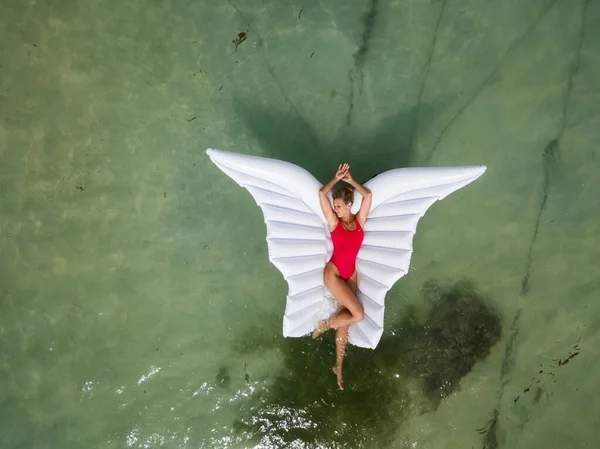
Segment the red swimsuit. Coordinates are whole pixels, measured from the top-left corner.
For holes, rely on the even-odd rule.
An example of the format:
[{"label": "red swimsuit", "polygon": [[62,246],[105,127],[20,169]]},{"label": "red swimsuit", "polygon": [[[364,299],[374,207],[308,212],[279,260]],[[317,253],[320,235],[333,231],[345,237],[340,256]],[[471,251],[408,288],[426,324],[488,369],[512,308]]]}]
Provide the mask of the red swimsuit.
[{"label": "red swimsuit", "polygon": [[350,279],[355,271],[355,265],[357,254],[360,248],[364,238],[364,234],[362,229],[358,220],[355,220],[357,228],[353,231],[348,231],[342,226],[340,219],[337,226],[331,234],[334,249],[331,261],[338,269],[340,276],[345,280]]}]

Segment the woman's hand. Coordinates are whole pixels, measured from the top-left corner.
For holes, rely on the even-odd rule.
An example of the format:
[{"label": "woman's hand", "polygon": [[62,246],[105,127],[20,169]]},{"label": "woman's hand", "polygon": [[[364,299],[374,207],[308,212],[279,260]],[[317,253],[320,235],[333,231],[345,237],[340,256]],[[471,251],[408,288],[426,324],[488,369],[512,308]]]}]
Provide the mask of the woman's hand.
[{"label": "woman's hand", "polygon": [[349,167],[348,165],[348,169],[345,174],[341,179],[342,180],[348,183],[352,183],[353,179],[349,171]]},{"label": "woman's hand", "polygon": [[344,180],[345,177],[349,175],[349,164],[345,163],[339,166],[335,176],[335,179],[339,181],[340,180]]}]

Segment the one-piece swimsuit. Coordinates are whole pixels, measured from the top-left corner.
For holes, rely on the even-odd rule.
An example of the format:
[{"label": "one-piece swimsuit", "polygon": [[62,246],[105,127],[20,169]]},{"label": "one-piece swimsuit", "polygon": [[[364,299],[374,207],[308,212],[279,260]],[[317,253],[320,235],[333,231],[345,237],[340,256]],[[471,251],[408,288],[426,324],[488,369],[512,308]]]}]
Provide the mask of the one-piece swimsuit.
[{"label": "one-piece swimsuit", "polygon": [[334,249],[331,261],[338,269],[340,277],[346,280],[351,278],[355,271],[356,257],[364,239],[364,235],[363,230],[358,220],[355,219],[356,227],[352,232],[345,229],[339,219],[337,226],[331,233],[332,240]]}]

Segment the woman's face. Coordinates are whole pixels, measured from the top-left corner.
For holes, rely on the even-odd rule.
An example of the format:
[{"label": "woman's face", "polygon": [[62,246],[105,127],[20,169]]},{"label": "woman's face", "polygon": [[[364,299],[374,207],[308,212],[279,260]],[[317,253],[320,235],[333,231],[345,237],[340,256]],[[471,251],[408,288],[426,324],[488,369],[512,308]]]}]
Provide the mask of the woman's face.
[{"label": "woman's face", "polygon": [[338,217],[342,217],[347,215],[351,208],[352,204],[353,203],[350,203],[346,204],[341,198],[337,198],[333,200],[333,207],[334,211]]}]

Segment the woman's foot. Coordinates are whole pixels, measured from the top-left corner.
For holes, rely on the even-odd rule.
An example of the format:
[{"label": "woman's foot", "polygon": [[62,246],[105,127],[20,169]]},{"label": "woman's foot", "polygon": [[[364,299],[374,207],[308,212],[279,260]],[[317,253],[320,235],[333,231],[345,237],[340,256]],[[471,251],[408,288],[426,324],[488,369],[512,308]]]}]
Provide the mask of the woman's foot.
[{"label": "woman's foot", "polygon": [[319,320],[317,323],[317,327],[311,336],[315,339],[319,337],[322,334],[329,329],[329,326],[327,322],[323,320]]},{"label": "woman's foot", "polygon": [[342,370],[336,366],[332,367],[332,369],[335,375],[336,373],[338,386],[341,389],[339,390],[344,390],[343,385],[342,374]]}]

